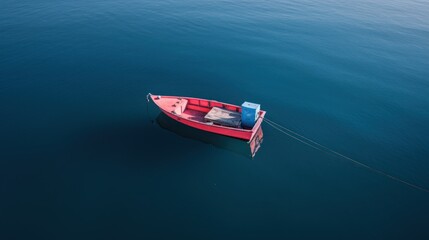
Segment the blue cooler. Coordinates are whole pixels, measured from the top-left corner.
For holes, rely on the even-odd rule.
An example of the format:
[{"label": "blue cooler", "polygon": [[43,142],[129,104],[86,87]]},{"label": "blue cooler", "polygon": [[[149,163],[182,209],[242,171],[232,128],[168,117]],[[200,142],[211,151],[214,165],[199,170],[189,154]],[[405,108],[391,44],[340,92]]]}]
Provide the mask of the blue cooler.
[{"label": "blue cooler", "polygon": [[255,123],[258,118],[260,109],[260,104],[257,104],[248,102],[244,102],[241,106],[242,107],[241,118],[241,124],[243,128],[247,128],[249,129],[253,128],[253,127]]}]

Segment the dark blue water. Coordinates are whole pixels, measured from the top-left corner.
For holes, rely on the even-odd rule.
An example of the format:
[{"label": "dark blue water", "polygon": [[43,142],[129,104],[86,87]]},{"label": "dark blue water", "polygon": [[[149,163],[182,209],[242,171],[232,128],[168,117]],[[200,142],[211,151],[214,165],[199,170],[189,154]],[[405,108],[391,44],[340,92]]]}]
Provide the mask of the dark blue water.
[{"label": "dark blue water", "polygon": [[146,93],[200,97],[238,104],[247,101],[260,103],[270,119],[363,163],[419,185],[429,188],[429,4],[426,0],[290,1],[237,0],[233,1],[195,0],[176,1],[112,0],[72,1],[24,0],[20,1],[2,0],[0,4],[0,239],[127,239],[131,238],[266,239],[429,239],[429,194],[376,174],[350,162],[308,147],[264,125],[264,143],[253,160],[235,149],[186,136],[159,125],[155,108],[146,113]]}]

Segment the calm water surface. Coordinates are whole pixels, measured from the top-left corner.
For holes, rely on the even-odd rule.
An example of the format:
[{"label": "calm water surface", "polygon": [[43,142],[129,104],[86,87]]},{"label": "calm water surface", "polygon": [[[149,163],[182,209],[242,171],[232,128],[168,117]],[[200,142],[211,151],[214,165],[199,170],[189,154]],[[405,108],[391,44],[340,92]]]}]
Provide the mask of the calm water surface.
[{"label": "calm water surface", "polygon": [[232,1],[196,0],[175,1],[113,0],[70,1],[26,0],[18,1],[2,0],[0,8],[0,239],[127,239],[131,238],[266,239],[429,239],[429,195],[371,172],[350,162],[319,152],[291,139],[264,125],[264,142],[254,160],[233,149],[190,138],[161,127],[155,119],[158,113],[153,107],[146,111],[146,93],[194,96],[240,104],[244,101],[258,102],[268,113],[267,117],[352,158],[422,186],[429,187],[429,3],[424,0],[292,1],[236,0]]}]

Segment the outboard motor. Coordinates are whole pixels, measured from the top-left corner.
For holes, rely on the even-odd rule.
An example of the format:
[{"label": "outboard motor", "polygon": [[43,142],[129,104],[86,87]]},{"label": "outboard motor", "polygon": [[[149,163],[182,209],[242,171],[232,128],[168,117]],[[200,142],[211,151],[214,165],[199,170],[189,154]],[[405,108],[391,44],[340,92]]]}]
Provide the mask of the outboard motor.
[{"label": "outboard motor", "polygon": [[241,118],[241,126],[244,128],[249,129],[253,128],[254,125],[259,116],[260,108],[260,104],[257,104],[249,102],[245,102],[240,106],[242,107]]}]

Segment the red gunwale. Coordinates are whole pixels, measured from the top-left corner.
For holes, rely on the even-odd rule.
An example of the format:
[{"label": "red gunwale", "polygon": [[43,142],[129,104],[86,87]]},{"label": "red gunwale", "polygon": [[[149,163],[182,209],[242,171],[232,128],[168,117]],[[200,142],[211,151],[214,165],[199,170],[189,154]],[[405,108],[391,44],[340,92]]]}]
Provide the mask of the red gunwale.
[{"label": "red gunwale", "polygon": [[[187,125],[198,129],[223,135],[237,138],[249,141],[252,140],[260,127],[265,116],[266,112],[262,110],[259,112],[259,116],[253,128],[251,129],[236,128],[212,124],[208,124],[203,120],[203,116],[213,107],[221,107],[232,111],[241,112],[241,107],[236,105],[221,102],[214,100],[210,100],[199,98],[188,97],[156,95],[149,94],[152,100],[166,115],[175,120]],[[177,107],[173,105],[181,99],[186,99],[188,102],[182,114],[178,115],[172,111]]]}]

